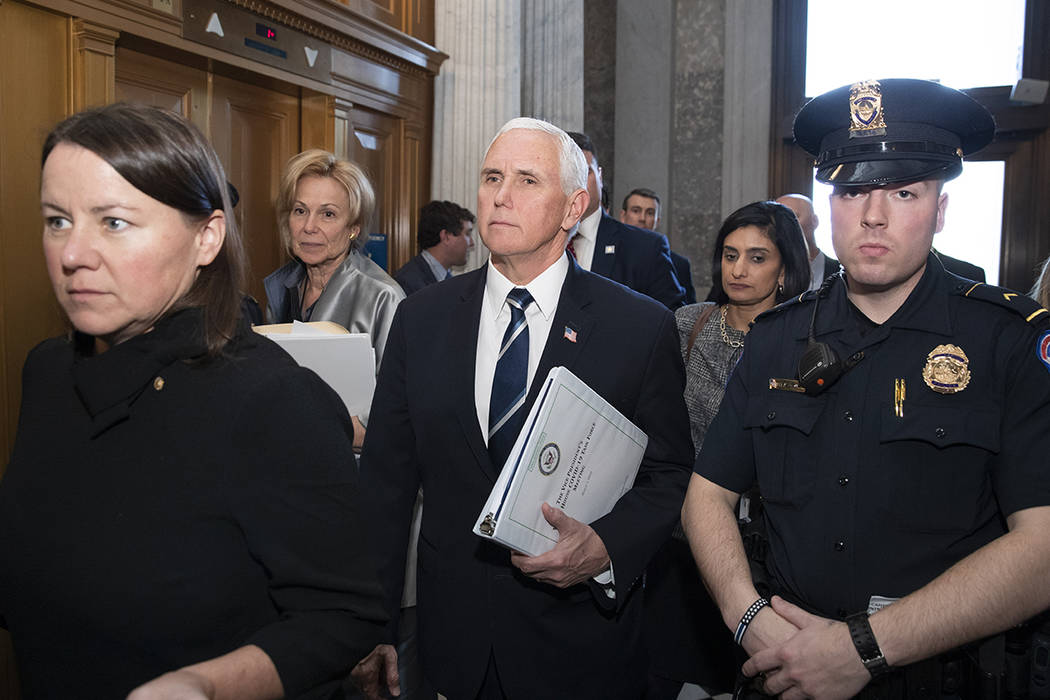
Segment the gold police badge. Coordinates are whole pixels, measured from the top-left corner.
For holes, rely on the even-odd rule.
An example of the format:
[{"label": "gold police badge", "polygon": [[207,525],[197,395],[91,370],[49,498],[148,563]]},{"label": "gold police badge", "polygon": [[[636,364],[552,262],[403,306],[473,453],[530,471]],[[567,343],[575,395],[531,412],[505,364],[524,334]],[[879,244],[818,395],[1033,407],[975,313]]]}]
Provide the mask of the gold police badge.
[{"label": "gold police badge", "polygon": [[968,365],[968,358],[962,349],[955,345],[948,344],[936,346],[928,355],[927,361],[922,373],[925,383],[936,392],[944,394],[954,394],[966,388],[971,377]]},{"label": "gold police badge", "polygon": [[855,83],[850,87],[849,101],[851,122],[849,130],[849,138],[885,135],[886,129],[882,105],[882,97],[881,86],[877,80],[872,80]]}]

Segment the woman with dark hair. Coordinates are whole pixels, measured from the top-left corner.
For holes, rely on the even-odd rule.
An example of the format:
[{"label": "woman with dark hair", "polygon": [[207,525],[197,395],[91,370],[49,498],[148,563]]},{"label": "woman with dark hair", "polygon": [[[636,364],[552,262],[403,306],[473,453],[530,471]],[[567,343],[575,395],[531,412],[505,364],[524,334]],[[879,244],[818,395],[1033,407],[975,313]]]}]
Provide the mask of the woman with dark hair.
[{"label": "woman with dark hair", "polygon": [[201,133],[181,117],[155,108],[117,104],[77,114],[58,125],[43,145],[41,192],[44,254],[54,291],[71,327],[69,336],[45,341],[31,352],[25,364],[20,422],[10,463],[0,487],[0,624],[10,630],[24,697],[225,698],[331,697],[357,659],[373,648],[384,627],[379,592],[359,514],[349,416],[333,391],[240,319],[244,257],[221,164]]},{"label": "woman with dark hair", "polygon": [[[725,220],[716,239],[712,259],[713,288],[707,302],[682,307],[675,312],[686,373],[685,399],[689,412],[694,449],[699,453],[705,434],[720,405],[728,377],[742,353],[749,324],[759,314],[806,291],[810,282],[809,260],[803,233],[791,209],[768,200],[742,206]],[[652,664],[649,700],[677,697],[683,682],[693,682],[713,691],[732,692],[734,679],[733,644],[718,611],[704,589],[680,525],[671,540],[657,553],[648,571],[646,596],[649,647]]]}]

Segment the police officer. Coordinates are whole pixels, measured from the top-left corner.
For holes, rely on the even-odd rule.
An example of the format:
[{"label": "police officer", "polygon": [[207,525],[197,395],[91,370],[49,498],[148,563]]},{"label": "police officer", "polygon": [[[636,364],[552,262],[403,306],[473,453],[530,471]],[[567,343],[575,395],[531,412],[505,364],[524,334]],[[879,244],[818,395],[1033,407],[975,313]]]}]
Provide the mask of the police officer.
[{"label": "police officer", "polygon": [[[1047,311],[1025,297],[948,274],[931,250],[933,234],[942,228],[947,201],[941,185],[961,172],[961,158],[991,142],[995,123],[984,108],[960,92],[926,81],[897,79],[856,83],[819,96],[802,108],[793,125],[797,142],[816,157],[817,179],[832,184],[831,211],[834,249],[845,270],[821,287],[758,317],[695,467],[682,515],[693,552],[727,624],[750,657],[741,670],[767,694],[785,697],[882,697],[979,696],[961,682],[950,651],[1008,628],[1050,606],[1050,335]],[[777,595],[760,599],[750,576],[733,511],[739,497],[757,478],[768,523],[770,572]]]}]

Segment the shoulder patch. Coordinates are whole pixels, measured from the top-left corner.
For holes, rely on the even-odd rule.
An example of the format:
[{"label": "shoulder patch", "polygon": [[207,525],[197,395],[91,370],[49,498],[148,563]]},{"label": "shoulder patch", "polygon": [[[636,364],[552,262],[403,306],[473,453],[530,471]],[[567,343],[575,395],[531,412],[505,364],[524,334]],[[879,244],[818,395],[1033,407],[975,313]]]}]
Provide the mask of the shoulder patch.
[{"label": "shoulder patch", "polygon": [[1049,371],[1050,369],[1050,329],[1042,333],[1037,341],[1036,352],[1038,358]]},{"label": "shoulder patch", "polygon": [[1050,322],[1050,312],[1028,296],[1013,291],[1005,288],[974,282],[968,281],[955,287],[955,291],[965,297],[991,303],[1010,310],[1020,316],[1028,323],[1037,328],[1045,328]]},{"label": "shoulder patch", "polygon": [[798,304],[812,301],[817,298],[818,291],[806,291],[799,295],[783,302],[767,310],[756,316],[752,323],[756,323],[763,319],[771,317],[781,312]]}]

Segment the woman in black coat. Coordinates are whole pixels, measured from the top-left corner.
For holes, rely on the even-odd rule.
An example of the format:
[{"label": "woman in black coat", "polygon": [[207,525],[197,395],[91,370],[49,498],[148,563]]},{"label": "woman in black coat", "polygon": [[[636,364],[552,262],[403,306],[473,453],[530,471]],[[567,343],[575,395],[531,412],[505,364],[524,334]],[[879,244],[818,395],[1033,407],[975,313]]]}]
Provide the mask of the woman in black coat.
[{"label": "woman in black coat", "polygon": [[72,116],[54,129],[43,148],[42,198],[44,255],[57,299],[72,327],[69,337],[47,340],[31,352],[24,368],[22,412],[12,458],[0,488],[0,622],[11,634],[25,697],[223,698],[333,697],[352,665],[377,643],[385,621],[359,509],[349,416],[337,395],[268,340],[251,332],[240,313],[244,257],[221,165],[199,130],[172,113],[140,106],[114,105]]}]

